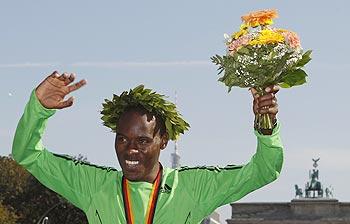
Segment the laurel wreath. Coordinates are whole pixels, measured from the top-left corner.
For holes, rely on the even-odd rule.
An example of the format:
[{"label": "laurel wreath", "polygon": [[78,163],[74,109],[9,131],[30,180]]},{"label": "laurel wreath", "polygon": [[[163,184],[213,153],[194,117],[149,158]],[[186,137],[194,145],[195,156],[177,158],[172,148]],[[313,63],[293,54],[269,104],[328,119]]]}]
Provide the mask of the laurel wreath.
[{"label": "laurel wreath", "polygon": [[105,99],[101,113],[102,115],[103,125],[109,128],[115,133],[117,129],[117,124],[120,117],[125,110],[126,109],[131,106],[141,106],[151,113],[160,116],[164,120],[166,129],[169,139],[173,140],[177,140],[180,134],[189,129],[190,125],[184,120],[176,109],[176,105],[171,102],[164,99],[165,96],[159,94],[155,92],[150,89],[146,89],[142,84],[132,89],[131,88],[129,92],[125,91],[119,96],[114,94],[112,100]]}]

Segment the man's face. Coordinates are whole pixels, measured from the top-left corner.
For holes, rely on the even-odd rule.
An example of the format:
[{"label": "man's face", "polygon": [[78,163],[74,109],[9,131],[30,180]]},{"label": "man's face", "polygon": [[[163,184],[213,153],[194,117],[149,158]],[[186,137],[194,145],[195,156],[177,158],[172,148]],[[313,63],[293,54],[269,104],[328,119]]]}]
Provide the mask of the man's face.
[{"label": "man's face", "polygon": [[116,138],[115,141],[115,148],[118,158],[119,163],[122,169],[124,175],[128,180],[135,181],[142,181],[153,182],[154,179],[158,171],[159,165],[159,157],[160,151],[166,147],[167,141],[166,136],[160,136],[159,131],[155,134],[156,118],[146,114],[141,114],[140,112],[131,110],[123,114],[118,121]]}]

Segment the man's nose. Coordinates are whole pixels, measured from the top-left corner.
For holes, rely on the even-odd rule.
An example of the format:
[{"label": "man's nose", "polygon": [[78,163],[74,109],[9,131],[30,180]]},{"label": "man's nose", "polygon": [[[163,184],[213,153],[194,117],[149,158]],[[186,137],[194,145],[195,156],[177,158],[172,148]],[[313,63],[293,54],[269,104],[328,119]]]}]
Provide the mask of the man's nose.
[{"label": "man's nose", "polygon": [[128,145],[127,150],[129,154],[135,154],[139,152],[139,151],[135,142],[136,141],[130,141],[130,143]]}]

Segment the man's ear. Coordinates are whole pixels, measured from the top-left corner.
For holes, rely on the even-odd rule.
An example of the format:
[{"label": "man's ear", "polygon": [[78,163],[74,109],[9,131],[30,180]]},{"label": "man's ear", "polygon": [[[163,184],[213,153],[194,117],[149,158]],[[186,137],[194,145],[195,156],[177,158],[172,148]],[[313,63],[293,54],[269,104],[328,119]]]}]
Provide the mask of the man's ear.
[{"label": "man's ear", "polygon": [[169,140],[168,133],[165,133],[161,138],[161,143],[160,148],[161,150],[165,149],[167,145]]}]

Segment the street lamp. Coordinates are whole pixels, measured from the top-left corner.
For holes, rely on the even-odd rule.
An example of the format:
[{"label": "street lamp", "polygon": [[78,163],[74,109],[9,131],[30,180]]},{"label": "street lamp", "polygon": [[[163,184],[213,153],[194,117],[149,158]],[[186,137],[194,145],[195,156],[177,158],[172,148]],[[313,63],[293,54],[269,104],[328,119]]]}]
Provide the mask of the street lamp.
[{"label": "street lamp", "polygon": [[[52,211],[52,210],[65,202],[66,201],[61,201],[50,208],[44,213],[38,221],[37,224],[48,224],[48,219],[47,214]],[[42,219],[42,223],[41,221]]]}]

